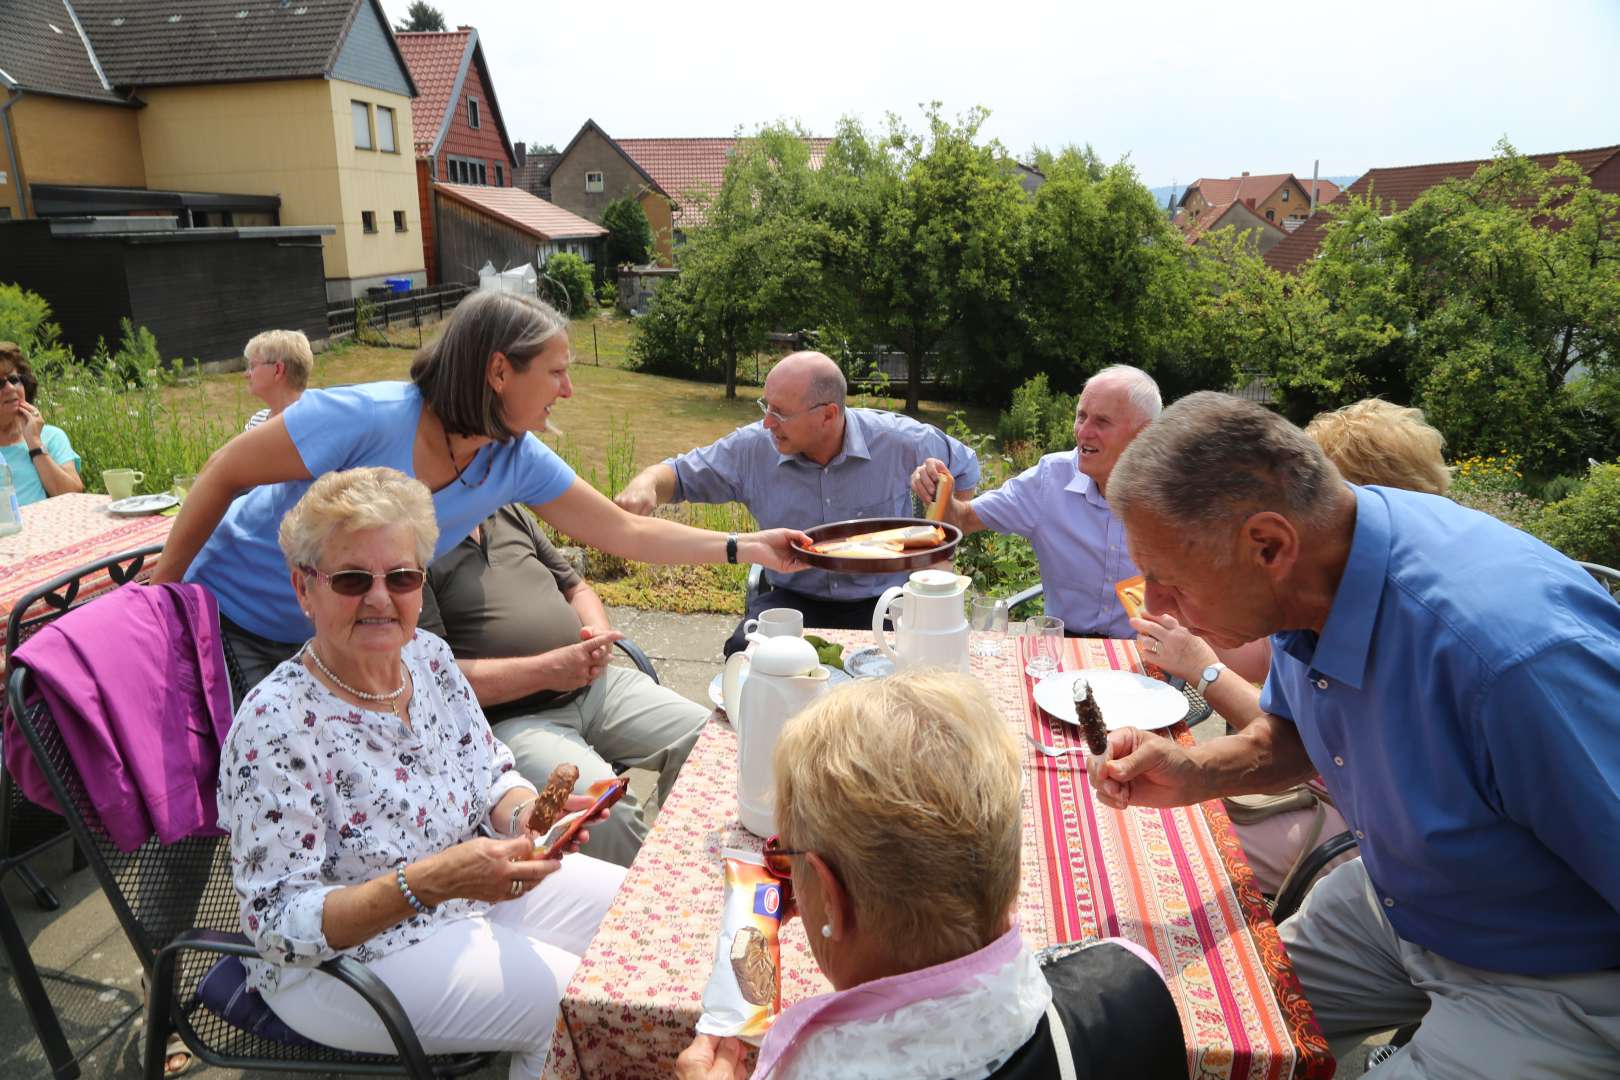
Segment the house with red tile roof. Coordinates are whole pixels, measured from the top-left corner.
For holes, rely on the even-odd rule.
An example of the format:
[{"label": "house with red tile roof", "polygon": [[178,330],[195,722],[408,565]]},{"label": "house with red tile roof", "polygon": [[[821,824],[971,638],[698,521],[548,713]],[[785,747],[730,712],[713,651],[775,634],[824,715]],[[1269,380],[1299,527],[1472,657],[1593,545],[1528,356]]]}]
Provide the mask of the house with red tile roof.
[{"label": "house with red tile roof", "polygon": [[[723,181],[725,169],[736,149],[738,138],[612,138],[592,120],[587,120],[551,169],[548,178],[553,202],[593,221],[599,221],[608,203],[627,197],[639,200],[654,232],[658,262],[670,265],[674,246],[681,241],[684,230],[705,224],[705,207]],[[811,167],[818,167],[831,138],[810,138]]]},{"label": "house with red tile roof", "polygon": [[1188,244],[1194,244],[1213,231],[1229,227],[1248,234],[1248,241],[1256,253],[1263,255],[1287,237],[1287,232],[1274,222],[1262,217],[1245,202],[1234,201],[1208,210],[1183,227],[1183,234]]},{"label": "house with red tile roof", "polygon": [[[1335,201],[1349,197],[1376,198],[1386,213],[1394,213],[1404,209],[1426,191],[1448,179],[1471,177],[1489,158],[1466,161],[1371,169],[1342,192]],[[1315,256],[1323,240],[1323,231],[1333,215],[1319,210],[1282,242],[1263,254],[1271,269],[1296,274]],[[1560,158],[1569,158],[1589,176],[1595,189],[1620,195],[1620,144],[1605,147],[1528,156],[1530,160],[1547,169],[1554,167]]]},{"label": "house with red tile roof", "polygon": [[433,185],[437,238],[436,260],[441,281],[476,283],[483,263],[491,262],[499,270],[526,263],[541,268],[552,255],[567,252],[594,263],[605,228],[562,209],[519,188],[439,182]]},{"label": "house with red tile roof", "polygon": [[413,110],[419,208],[423,223],[422,244],[429,281],[436,283],[447,279],[438,272],[436,225],[432,194],[436,182],[464,185],[507,187],[513,183],[517,165],[476,28],[464,26],[446,32],[396,32],[396,40],[419,92]]},{"label": "house with red tile roof", "polygon": [[[1208,232],[1210,225],[1200,223],[1206,217],[1226,214],[1226,208],[1234,204],[1243,204],[1261,219],[1289,232],[1308,218],[1313,209],[1310,186],[1292,174],[1252,175],[1245,171],[1239,177],[1221,178],[1201,178],[1189,185],[1179,202],[1175,221],[1191,239],[1194,233]],[[1336,195],[1338,190],[1334,185],[1317,180],[1318,202],[1327,197],[1326,188]]]}]

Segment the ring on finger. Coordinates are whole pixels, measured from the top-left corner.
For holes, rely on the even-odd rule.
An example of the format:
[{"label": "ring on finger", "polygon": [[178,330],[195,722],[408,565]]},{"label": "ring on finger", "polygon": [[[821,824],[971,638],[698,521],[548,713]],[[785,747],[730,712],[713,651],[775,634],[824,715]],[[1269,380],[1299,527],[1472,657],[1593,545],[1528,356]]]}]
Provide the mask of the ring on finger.
[{"label": "ring on finger", "polygon": [[523,882],[519,880],[512,880],[510,890],[510,895],[515,898],[521,895],[523,890]]}]

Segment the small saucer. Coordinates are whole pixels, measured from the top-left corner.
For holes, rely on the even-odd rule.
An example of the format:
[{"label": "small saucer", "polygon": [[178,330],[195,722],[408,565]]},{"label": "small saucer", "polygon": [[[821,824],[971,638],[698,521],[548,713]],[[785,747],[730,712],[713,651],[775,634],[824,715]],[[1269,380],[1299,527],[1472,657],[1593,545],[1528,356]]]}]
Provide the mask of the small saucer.
[{"label": "small saucer", "polygon": [[844,664],[845,671],[855,678],[879,678],[894,674],[895,664],[877,646],[870,646],[851,653],[845,657]]}]

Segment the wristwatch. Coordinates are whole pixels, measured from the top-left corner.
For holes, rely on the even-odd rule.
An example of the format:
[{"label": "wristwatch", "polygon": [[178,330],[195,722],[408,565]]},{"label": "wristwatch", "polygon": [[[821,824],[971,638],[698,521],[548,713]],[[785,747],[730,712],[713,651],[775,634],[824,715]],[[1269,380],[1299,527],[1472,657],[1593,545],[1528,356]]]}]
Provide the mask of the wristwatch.
[{"label": "wristwatch", "polygon": [[728,534],[727,538],[726,549],[727,562],[735,565],[738,561],[738,536],[735,534]]},{"label": "wristwatch", "polygon": [[1204,669],[1196,688],[1199,693],[1203,694],[1207,687],[1213,684],[1227,667],[1223,662],[1217,662]]},{"label": "wristwatch", "polygon": [[29,450],[29,456],[31,459],[45,454],[43,447],[34,447]]}]

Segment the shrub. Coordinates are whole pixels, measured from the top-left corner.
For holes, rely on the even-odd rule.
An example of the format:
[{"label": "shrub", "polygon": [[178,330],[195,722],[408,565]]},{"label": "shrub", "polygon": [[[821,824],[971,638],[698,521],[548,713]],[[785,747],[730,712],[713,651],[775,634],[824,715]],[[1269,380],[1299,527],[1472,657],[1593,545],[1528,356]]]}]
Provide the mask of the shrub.
[{"label": "shrub", "polygon": [[614,280],[609,279],[600,283],[597,288],[597,303],[604,308],[611,308],[615,306],[618,298],[617,286]]},{"label": "shrub", "polygon": [[40,296],[15,285],[0,283],[0,341],[13,341],[19,345],[36,373],[44,379],[54,368],[71,359],[71,352],[59,342],[60,328],[52,319],[48,303]]},{"label": "shrub", "polygon": [[[1038,562],[1028,541],[1022,537],[985,530],[968,537],[958,547],[955,562],[958,572],[974,579],[975,590],[992,595],[1009,596],[1038,582],[1040,577]],[[979,457],[981,465],[980,493],[993,489],[1021,470],[1016,462],[1003,455],[993,453],[991,436],[973,432],[962,413],[951,413],[947,420],[946,429],[948,433],[973,449]],[[1041,609],[1038,601],[1034,606],[1021,609],[1020,615],[1039,614]]]},{"label": "shrub", "polygon": [[654,240],[652,230],[643,209],[637,201],[629,198],[622,198],[609,203],[603,212],[602,225],[608,230],[604,260],[609,271],[623,264],[641,265],[650,261]]},{"label": "shrub", "polygon": [[1592,466],[1584,485],[1568,497],[1547,506],[1542,518],[1540,533],[1547,542],[1572,558],[1613,567],[1620,566],[1620,461]]},{"label": "shrub", "polygon": [[1072,447],[1074,415],[1078,399],[1073,395],[1052,392],[1046,373],[1041,372],[1027,380],[1013,392],[1010,407],[998,417],[996,437],[1004,447],[1019,443],[1031,444],[1037,451],[1036,455]]},{"label": "shrub", "polygon": [[630,367],[643,372],[706,381],[723,378],[724,370],[721,361],[707,350],[695,311],[688,277],[682,275],[664,283],[650,300],[647,314],[635,321],[629,351]]},{"label": "shrub", "polygon": [[593,294],[593,278],[590,266],[579,256],[564,252],[550,256],[541,270],[540,287],[543,297],[566,316],[572,317],[584,314],[591,306]]}]

